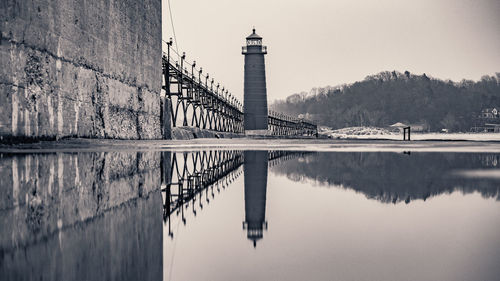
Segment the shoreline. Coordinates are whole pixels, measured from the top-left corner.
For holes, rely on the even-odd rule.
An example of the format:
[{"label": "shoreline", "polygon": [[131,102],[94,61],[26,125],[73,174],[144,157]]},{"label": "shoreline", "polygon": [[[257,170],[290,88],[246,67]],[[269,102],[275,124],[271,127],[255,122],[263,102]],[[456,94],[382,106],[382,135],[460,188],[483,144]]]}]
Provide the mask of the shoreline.
[{"label": "shoreline", "polygon": [[186,140],[130,140],[96,139],[71,138],[55,141],[41,141],[32,143],[12,144],[0,144],[0,153],[36,153],[69,152],[110,151],[122,150],[145,151],[189,150],[219,149],[224,150],[236,149],[247,150],[274,150],[319,151],[364,152],[477,152],[500,153],[500,141],[451,140],[419,140],[411,141],[375,139],[316,139],[244,138],[227,139],[205,138]]},{"label": "shoreline", "polygon": [[[451,133],[447,134],[433,133],[411,133],[411,141],[496,141],[500,142],[500,133]],[[403,141],[403,137],[401,134],[385,135],[351,135],[333,134],[328,136],[329,138],[334,139],[346,139],[351,140],[355,139],[372,140],[386,140]]]}]

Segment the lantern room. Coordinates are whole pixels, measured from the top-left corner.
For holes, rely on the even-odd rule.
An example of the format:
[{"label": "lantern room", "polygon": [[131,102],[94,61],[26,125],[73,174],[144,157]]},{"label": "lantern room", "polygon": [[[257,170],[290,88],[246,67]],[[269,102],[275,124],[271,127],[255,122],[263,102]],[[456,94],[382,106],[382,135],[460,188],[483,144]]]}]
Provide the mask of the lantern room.
[{"label": "lantern room", "polygon": [[247,37],[246,38],[247,46],[262,46],[262,37],[261,37],[255,33],[255,28],[253,28],[253,33]]},{"label": "lantern room", "polygon": [[242,46],[242,54],[255,53],[267,54],[267,50],[266,46],[262,46],[262,37],[261,37],[255,32],[255,28],[253,28],[252,33],[247,37],[246,38],[246,46]]}]

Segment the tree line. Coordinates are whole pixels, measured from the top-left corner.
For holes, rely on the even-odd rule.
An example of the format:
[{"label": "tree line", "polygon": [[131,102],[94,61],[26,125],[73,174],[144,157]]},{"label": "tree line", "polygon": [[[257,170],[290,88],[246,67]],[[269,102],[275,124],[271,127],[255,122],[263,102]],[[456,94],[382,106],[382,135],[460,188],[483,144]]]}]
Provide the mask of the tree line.
[{"label": "tree line", "polygon": [[409,72],[385,71],[375,75],[367,76],[363,81],[331,87],[314,88],[308,93],[304,92],[292,95],[283,100],[278,100],[271,106],[274,110],[297,116],[301,115],[314,120],[319,124],[335,128],[341,128],[355,126],[370,126],[385,127],[397,122],[402,122],[406,124],[421,124],[426,126],[429,131],[438,131],[445,128],[451,131],[469,131],[477,122],[482,109],[496,107],[500,107],[500,72],[493,76],[484,76],[478,81],[464,80],[460,82],[446,81],[430,77],[425,74],[416,75]]},{"label": "tree line", "polygon": [[459,171],[495,168],[500,156],[486,153],[417,153],[409,155],[401,153],[371,152],[328,152],[326,153],[312,153],[304,156],[304,161],[293,160],[284,162],[271,168],[274,173],[285,175],[290,179],[297,182],[312,180],[320,186],[329,187],[341,187],[363,193],[367,197],[386,203],[409,202],[416,199],[426,200],[427,198],[460,190],[464,193],[478,192],[484,197],[500,200],[500,186],[496,180],[483,178],[469,178],[461,176]]}]

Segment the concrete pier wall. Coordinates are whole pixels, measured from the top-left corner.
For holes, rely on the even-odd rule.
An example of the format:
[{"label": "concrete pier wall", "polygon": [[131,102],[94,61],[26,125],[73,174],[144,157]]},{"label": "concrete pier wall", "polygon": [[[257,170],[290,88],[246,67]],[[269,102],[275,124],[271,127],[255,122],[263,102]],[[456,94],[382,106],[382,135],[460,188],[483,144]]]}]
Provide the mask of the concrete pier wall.
[{"label": "concrete pier wall", "polygon": [[54,139],[66,137],[133,139],[162,139],[162,132],[160,108],[161,70],[161,0],[114,0],[92,1],[68,0],[2,0],[0,6],[0,138],[43,138]]}]

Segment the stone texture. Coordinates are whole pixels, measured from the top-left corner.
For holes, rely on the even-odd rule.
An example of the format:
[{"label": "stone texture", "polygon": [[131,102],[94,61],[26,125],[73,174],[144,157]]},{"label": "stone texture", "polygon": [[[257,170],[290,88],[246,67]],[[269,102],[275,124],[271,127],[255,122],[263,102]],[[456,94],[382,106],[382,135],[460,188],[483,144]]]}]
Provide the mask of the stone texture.
[{"label": "stone texture", "polygon": [[0,103],[0,137],[56,138],[71,137],[133,139],[162,139],[160,115],[161,65],[161,0],[115,0],[93,1],[67,0],[36,0],[32,1],[6,0],[0,3]]},{"label": "stone texture", "polygon": [[166,98],[167,97],[162,97],[160,101],[161,101],[161,114],[162,134],[164,139],[172,139],[172,134],[171,119],[172,121],[171,114],[171,109],[172,105],[171,100]]}]

